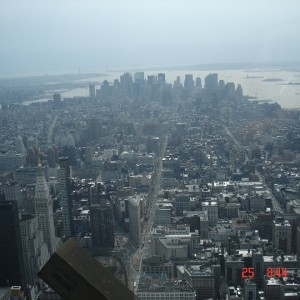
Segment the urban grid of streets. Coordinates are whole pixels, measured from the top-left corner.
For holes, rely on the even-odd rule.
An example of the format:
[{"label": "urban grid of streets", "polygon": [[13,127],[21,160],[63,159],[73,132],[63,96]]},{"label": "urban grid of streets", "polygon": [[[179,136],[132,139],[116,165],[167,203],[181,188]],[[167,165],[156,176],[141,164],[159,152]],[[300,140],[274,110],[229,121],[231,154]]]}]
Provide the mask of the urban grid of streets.
[{"label": "urban grid of streets", "polygon": [[[134,288],[134,283],[138,281],[138,277],[140,274],[140,270],[143,257],[147,257],[150,253],[150,237],[151,229],[153,225],[155,216],[155,210],[156,202],[158,198],[158,192],[160,187],[161,181],[162,159],[164,155],[167,144],[168,139],[168,135],[164,134],[162,137],[162,142],[160,148],[160,152],[158,156],[158,162],[154,169],[153,179],[152,186],[149,190],[145,217],[143,229],[141,236],[141,241],[138,247],[132,244],[124,235],[120,234],[116,234],[116,244],[119,249],[119,253],[121,257],[119,261],[123,266],[123,270],[125,274],[125,280],[129,288],[132,289]],[[127,248],[123,248],[126,244]]]}]

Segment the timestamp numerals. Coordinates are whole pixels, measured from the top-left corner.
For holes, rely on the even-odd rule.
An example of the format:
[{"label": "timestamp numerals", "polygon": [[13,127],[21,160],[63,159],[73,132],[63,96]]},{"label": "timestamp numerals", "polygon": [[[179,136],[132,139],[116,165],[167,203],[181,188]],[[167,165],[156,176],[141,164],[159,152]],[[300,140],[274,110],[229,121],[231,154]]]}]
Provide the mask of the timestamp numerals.
[{"label": "timestamp numerals", "polygon": [[[286,277],[288,276],[287,272],[287,268],[266,268],[266,276],[270,278],[273,277]],[[252,267],[248,267],[250,268],[242,268],[242,278],[254,278],[255,276],[254,268]]]},{"label": "timestamp numerals", "polygon": [[242,278],[254,278],[255,274],[254,276],[254,268],[252,267],[248,267],[250,268],[242,268]]},{"label": "timestamp numerals", "polygon": [[271,278],[272,277],[285,277],[289,276],[287,274],[287,269],[285,268],[268,268],[267,267],[266,272],[267,277]]}]

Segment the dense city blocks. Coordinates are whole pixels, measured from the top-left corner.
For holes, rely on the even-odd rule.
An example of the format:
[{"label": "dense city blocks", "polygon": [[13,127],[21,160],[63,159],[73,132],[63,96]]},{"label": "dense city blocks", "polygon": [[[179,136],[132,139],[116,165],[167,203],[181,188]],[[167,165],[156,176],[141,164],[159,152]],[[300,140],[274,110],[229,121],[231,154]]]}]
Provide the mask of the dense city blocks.
[{"label": "dense city blocks", "polygon": [[[98,292],[103,292],[103,274],[109,274],[122,289],[142,300],[267,299],[300,299],[300,170],[300,111],[282,108],[277,102],[265,101],[245,95],[239,82],[228,82],[215,71],[200,77],[191,72],[170,82],[164,72],[150,74],[140,71],[133,74],[126,72],[111,80],[89,80],[86,74],[78,87],[69,77],[63,88],[85,89],[89,95],[83,96],[64,97],[54,88],[50,99],[30,103],[2,102],[0,113],[0,300],[7,296],[32,299],[61,299],[58,294],[37,275],[47,262],[57,258],[58,267],[53,280],[63,283],[65,290],[75,291],[75,282],[80,276]],[[87,260],[66,256],[61,247],[65,242],[75,247],[77,257],[89,253]],[[93,265],[92,255],[98,262]]]}]

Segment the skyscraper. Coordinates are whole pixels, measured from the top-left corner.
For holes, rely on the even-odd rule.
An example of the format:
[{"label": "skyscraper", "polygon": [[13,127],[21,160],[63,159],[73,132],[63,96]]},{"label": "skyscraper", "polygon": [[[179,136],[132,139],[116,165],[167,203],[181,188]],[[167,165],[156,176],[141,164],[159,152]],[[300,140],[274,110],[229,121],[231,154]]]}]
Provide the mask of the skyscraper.
[{"label": "skyscraper", "polygon": [[34,217],[33,215],[22,215],[22,219],[20,225],[22,244],[24,261],[25,271],[25,276],[26,284],[33,286],[37,283],[41,283],[41,279],[39,278],[37,274],[47,261],[50,256],[47,245],[44,240],[43,236],[43,232],[39,228],[38,216]]},{"label": "skyscraper", "polygon": [[192,74],[186,74],[185,76],[184,87],[188,94],[188,96],[189,94],[190,96],[193,91],[194,87],[194,83],[193,76]]},{"label": "skyscraper", "polygon": [[114,247],[114,239],[113,216],[113,210],[111,204],[108,202],[104,203],[91,205],[90,212],[90,216],[92,236],[93,246],[100,247]]},{"label": "skyscraper", "polygon": [[26,155],[26,150],[22,139],[21,136],[18,136],[16,143],[15,149],[16,147],[16,152],[23,155]]},{"label": "skyscraper", "polygon": [[44,176],[43,170],[40,165],[37,172],[37,177],[35,191],[35,212],[38,217],[39,221],[39,226],[43,233],[44,239],[48,247],[49,254],[53,254],[56,250],[59,243],[59,239],[55,236],[55,232],[53,212],[53,205],[52,198],[50,194],[48,185]]},{"label": "skyscraper", "polygon": [[141,223],[141,203],[140,198],[136,196],[133,196],[128,198],[128,202],[129,220],[129,230],[131,239],[138,245],[140,243],[141,237],[142,224]]},{"label": "skyscraper", "polygon": [[218,74],[216,73],[212,73],[214,74],[210,74],[205,77],[205,89],[208,93],[216,91],[218,88]]},{"label": "skyscraper", "polygon": [[96,96],[95,84],[94,86],[94,84],[90,84],[89,87],[89,96],[91,100],[95,100]]},{"label": "skyscraper", "polygon": [[60,193],[62,210],[63,224],[63,236],[66,238],[72,236],[72,224],[71,220],[72,216],[70,197],[70,168],[67,156],[59,159],[59,164],[60,166],[59,173]]},{"label": "skyscraper", "polygon": [[17,201],[0,201],[0,286],[19,285],[24,285],[24,264],[20,231],[20,227],[18,214]]}]

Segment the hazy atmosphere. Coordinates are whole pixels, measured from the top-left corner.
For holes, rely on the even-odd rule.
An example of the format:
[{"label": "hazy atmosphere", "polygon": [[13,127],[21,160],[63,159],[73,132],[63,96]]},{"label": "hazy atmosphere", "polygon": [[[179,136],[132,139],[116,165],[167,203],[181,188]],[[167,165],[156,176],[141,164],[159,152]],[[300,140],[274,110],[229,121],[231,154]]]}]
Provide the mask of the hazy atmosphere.
[{"label": "hazy atmosphere", "polygon": [[0,35],[1,39],[0,58],[0,75],[52,72],[77,72],[79,68],[84,72],[114,68],[136,68],[150,66],[161,66],[216,63],[256,63],[261,62],[282,63],[299,62],[300,41],[298,31],[300,27],[299,13],[300,9],[300,1],[182,1],[176,0],[148,1],[85,1],[81,0],[71,1],[16,1],[12,1],[0,0]]}]

